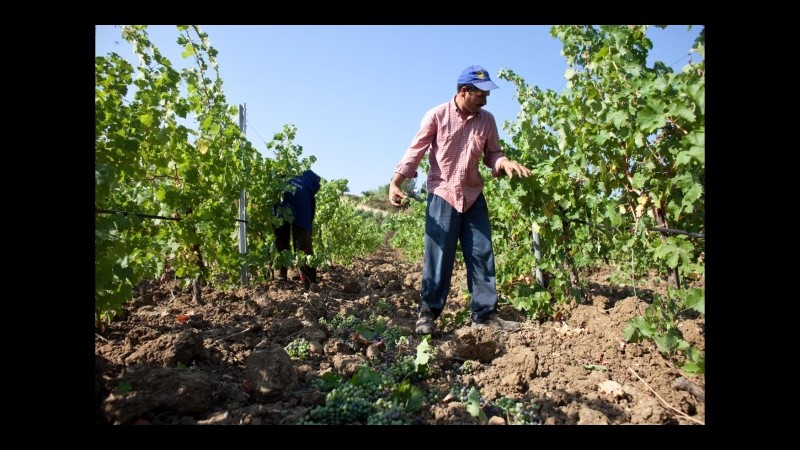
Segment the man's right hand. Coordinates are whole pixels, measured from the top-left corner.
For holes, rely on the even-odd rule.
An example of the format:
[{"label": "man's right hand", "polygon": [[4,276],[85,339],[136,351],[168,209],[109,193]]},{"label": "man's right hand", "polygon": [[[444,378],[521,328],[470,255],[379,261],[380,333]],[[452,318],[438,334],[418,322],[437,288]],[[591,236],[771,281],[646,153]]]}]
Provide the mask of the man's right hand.
[{"label": "man's right hand", "polygon": [[389,203],[396,207],[402,207],[403,201],[407,196],[400,187],[390,182],[389,189]]}]

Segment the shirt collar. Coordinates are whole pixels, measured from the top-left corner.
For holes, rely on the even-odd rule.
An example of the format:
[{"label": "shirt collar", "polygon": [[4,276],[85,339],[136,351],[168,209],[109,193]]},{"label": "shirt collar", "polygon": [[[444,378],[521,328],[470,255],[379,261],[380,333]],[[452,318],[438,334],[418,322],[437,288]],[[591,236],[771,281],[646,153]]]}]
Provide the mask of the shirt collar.
[{"label": "shirt collar", "polygon": [[461,116],[468,117],[473,117],[478,115],[481,111],[480,109],[477,113],[472,114],[468,113],[467,113],[461,110],[458,105],[456,101],[457,95],[454,95],[452,102],[453,107]]}]

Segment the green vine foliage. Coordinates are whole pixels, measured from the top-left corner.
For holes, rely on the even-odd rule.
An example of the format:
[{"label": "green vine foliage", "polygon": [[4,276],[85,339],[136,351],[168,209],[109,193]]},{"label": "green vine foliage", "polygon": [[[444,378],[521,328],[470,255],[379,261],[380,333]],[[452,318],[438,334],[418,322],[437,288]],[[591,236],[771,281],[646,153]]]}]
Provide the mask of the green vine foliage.
[{"label": "green vine foliage", "polygon": [[384,231],[377,221],[370,216],[363,215],[356,208],[355,201],[343,195],[347,190],[347,180],[342,179],[323,183],[317,196],[316,233],[315,257],[318,265],[323,267],[331,264],[348,265],[357,257],[374,252],[383,242]]},{"label": "green vine foliage", "polygon": [[233,251],[231,264],[225,266],[224,275],[217,279],[218,285],[225,288],[239,287],[242,258],[245,258],[252,281],[263,281],[271,278],[270,268],[275,267],[279,264],[296,265],[304,262],[305,255],[296,255],[290,251],[278,252],[275,243],[274,229],[280,226],[286,221],[292,221],[291,210],[287,208],[280,208],[277,217],[273,212],[273,207],[281,201],[284,192],[295,190],[289,179],[309,168],[317,159],[312,155],[302,159],[303,148],[293,142],[298,131],[294,125],[285,125],[281,132],[275,133],[271,141],[267,143],[267,150],[272,153],[273,158],[262,158],[259,153],[252,164],[254,168],[248,172],[247,184],[247,252],[245,256],[239,253],[237,227],[231,227],[231,222],[227,221],[228,235],[223,243],[234,244],[229,247]]},{"label": "green vine foliage", "polygon": [[645,315],[635,317],[627,321],[623,334],[624,339],[629,342],[639,342],[645,339],[650,339],[654,342],[661,353],[677,361],[683,370],[691,374],[704,373],[705,367],[704,355],[685,340],[678,326],[680,316],[690,310],[704,314],[705,303],[704,294],[701,289],[692,289],[677,291],[669,290],[670,297],[664,298],[655,294],[652,303],[646,308]]},{"label": "green vine foliage", "polygon": [[[704,60],[688,64],[679,73],[659,61],[649,68],[645,62],[652,43],[646,36],[647,26],[555,26],[550,33],[563,42],[563,53],[568,63],[566,88],[560,93],[531,86],[511,70],[501,70],[500,77],[516,85],[521,110],[517,122],[504,124],[513,143],[503,145],[507,154],[532,169],[532,177],[510,180],[506,177],[487,182],[486,190],[493,222],[493,237],[497,258],[499,286],[510,292],[518,280],[530,277],[536,268],[549,274],[548,290],[557,304],[581,295],[580,269],[602,262],[628,265],[634,276],[644,276],[653,268],[663,275],[676,268],[685,279],[696,280],[704,273],[704,240],[680,235],[664,235],[651,229],[657,227],[703,233],[705,204],[705,145]],[[532,236],[535,231],[540,237],[542,257],[534,259]],[[692,50],[704,58],[704,35],[702,31]]]},{"label": "green vine foliage", "polygon": [[[481,168],[492,221],[498,284],[502,297],[534,319],[550,318],[564,302],[581,301],[588,287],[579,274],[603,264],[628,271],[628,279],[667,275],[676,271],[686,281],[682,290],[669,289],[667,300],[654,299],[659,304],[669,305],[669,311],[684,311],[702,295],[689,286],[704,275],[704,242],[702,238],[664,234],[653,228],[666,228],[704,235],[705,209],[705,104],[704,31],[700,33],[691,51],[702,57],[677,72],[660,61],[648,67],[647,57],[653,43],[646,37],[647,26],[556,26],[550,33],[563,43],[563,52],[568,64],[566,89],[561,93],[530,86],[511,70],[502,69],[499,76],[515,85],[521,109],[516,123],[505,123],[512,143],[500,142],[507,155],[532,169],[531,178],[492,178],[487,169]],[[425,202],[412,202],[407,210],[390,216],[384,223],[393,244],[410,260],[421,260],[423,252]],[[670,341],[677,333],[674,317],[663,323],[656,323],[659,313],[638,318],[628,331],[631,339],[642,337],[662,340],[667,353],[685,352],[688,367],[697,372],[703,370],[702,355],[683,341]],[[534,254],[534,235],[538,236],[541,256]],[[533,281],[538,269],[544,274],[544,284]],[[665,329],[662,335],[650,329]]]},{"label": "green vine foliage", "polygon": [[422,261],[424,254],[424,246],[425,224],[426,194],[423,194],[422,201],[410,200],[408,204],[408,208],[389,215],[387,221],[383,224],[391,236],[390,243],[395,248],[400,249],[405,258],[410,261]]},{"label": "green vine foliage", "polygon": [[[254,280],[268,273],[262,269],[285,257],[297,263],[298,255],[280,255],[275,251],[273,231],[287,216],[273,217],[272,206],[279,201],[284,191],[291,188],[288,179],[313,165],[315,156],[301,158],[302,147],[294,143],[297,128],[287,124],[266,146],[272,157],[266,158],[243,136],[238,125],[238,107],[227,105],[216,59],[217,51],[210,45],[209,38],[198,26],[178,26],[177,41],[189,66],[179,70],[150,41],[145,26],[123,26],[122,37],[131,44],[139,62],[136,68],[116,53],[95,57],[95,204],[97,209],[95,235],[95,321],[111,320],[131,298],[133,289],[141,280],[156,277],[169,267],[188,284],[195,280],[215,283],[222,288],[239,286],[243,264]],[[343,254],[336,253],[338,244],[348,236],[344,234],[332,242],[323,258],[331,260],[352,258],[357,251],[366,251],[369,232],[378,233],[375,228],[362,227],[352,246],[341,247]],[[247,252],[241,254],[238,241],[240,196],[246,192]],[[338,192],[346,189],[346,179],[332,184]],[[137,213],[176,219],[141,219]],[[320,210],[325,214],[328,198],[323,192]],[[104,214],[100,210],[126,211],[133,214]],[[342,226],[337,220],[338,216],[326,226]]]}]

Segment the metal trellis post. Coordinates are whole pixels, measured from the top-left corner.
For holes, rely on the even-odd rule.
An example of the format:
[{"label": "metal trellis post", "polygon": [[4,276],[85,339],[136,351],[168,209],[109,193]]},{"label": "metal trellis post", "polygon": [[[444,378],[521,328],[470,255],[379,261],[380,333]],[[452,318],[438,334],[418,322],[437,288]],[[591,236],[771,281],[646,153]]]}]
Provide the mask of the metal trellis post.
[{"label": "metal trellis post", "polygon": [[[240,194],[239,207],[239,250],[241,255],[246,255],[247,251],[246,232],[246,193],[244,187],[243,187]],[[242,134],[246,133],[246,104],[244,105],[240,105],[239,114],[239,124]],[[242,264],[241,273],[241,284],[244,286],[248,286],[248,271],[246,259]],[[242,146],[243,152],[242,157],[243,171],[245,162],[244,151],[244,146]]]}]

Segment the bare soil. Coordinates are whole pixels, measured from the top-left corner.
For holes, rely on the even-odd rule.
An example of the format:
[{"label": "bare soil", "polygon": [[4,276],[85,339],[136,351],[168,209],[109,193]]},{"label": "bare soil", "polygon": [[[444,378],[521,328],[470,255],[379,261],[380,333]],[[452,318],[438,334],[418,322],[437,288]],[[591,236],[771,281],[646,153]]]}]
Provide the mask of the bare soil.
[{"label": "bare soil", "polygon": [[[349,378],[361,363],[376,367],[391,355],[384,343],[371,342],[359,336],[349,339],[320,322],[321,317],[329,323],[338,314],[366,318],[371,314],[382,314],[408,338],[404,348],[412,352],[420,341],[413,333],[421,278],[421,265],[404,260],[395,250],[385,248],[348,266],[319,270],[320,282],[306,291],[298,279],[278,280],[226,293],[204,287],[202,305],[192,302],[191,289],[165,275],[161,281],[143,281],[121,319],[95,331],[95,424],[207,424],[296,425],[312,409],[325,403],[326,394],[315,381],[329,371]],[[469,413],[459,397],[445,394],[454,386],[477,387],[486,405],[503,397],[518,399],[537,414],[533,423],[547,425],[620,424],[693,425],[705,423],[704,377],[684,374],[650,342],[627,343],[622,338],[626,320],[644,313],[649,293],[664,291],[664,283],[633,287],[609,285],[607,272],[587,273],[592,295],[583,304],[567,306],[557,321],[531,322],[508,304],[499,304],[501,317],[522,322],[522,330],[475,329],[457,319],[467,305],[462,297],[466,276],[462,266],[454,274],[452,291],[431,343],[434,348],[431,375],[419,384],[429,392],[442,392],[440,398],[428,399],[412,419],[414,424],[431,425],[487,423]],[[705,317],[695,314],[682,318],[679,326],[685,340],[705,353]],[[301,337],[309,342],[310,354],[305,358],[290,358],[284,348]],[[491,424],[510,423],[496,408],[486,410]]]}]

